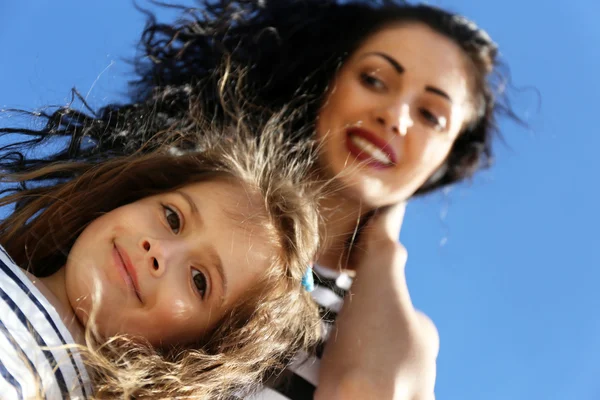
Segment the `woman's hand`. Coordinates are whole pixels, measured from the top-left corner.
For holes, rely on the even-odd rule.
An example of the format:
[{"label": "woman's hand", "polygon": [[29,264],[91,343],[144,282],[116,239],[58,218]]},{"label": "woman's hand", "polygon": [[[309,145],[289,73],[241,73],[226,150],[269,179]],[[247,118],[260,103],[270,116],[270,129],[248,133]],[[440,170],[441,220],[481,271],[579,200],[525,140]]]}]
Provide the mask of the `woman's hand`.
[{"label": "woman's hand", "polygon": [[435,366],[439,345],[439,340],[435,326],[428,317],[414,309],[406,284],[404,269],[407,258],[407,251],[398,241],[405,207],[403,203],[381,211],[369,221],[351,258],[356,271],[354,282],[328,341],[321,364],[319,383],[315,397],[319,399],[362,399],[371,398],[413,400],[432,400],[435,380]]},{"label": "woman's hand", "polygon": [[351,252],[351,267],[359,274],[363,271],[369,271],[373,268],[378,268],[382,269],[393,268],[403,273],[407,258],[407,254],[406,249],[398,242],[400,234],[406,207],[406,203],[401,203],[380,210],[379,209],[363,229],[358,243],[354,247]]}]

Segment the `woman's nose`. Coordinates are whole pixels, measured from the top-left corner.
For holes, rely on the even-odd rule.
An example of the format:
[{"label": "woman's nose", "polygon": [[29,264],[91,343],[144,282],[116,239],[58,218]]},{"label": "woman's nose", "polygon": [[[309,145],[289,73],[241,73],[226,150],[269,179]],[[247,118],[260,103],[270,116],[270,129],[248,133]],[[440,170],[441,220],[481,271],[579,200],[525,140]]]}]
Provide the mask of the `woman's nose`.
[{"label": "woman's nose", "polygon": [[379,124],[383,125],[385,129],[391,129],[393,133],[403,136],[407,134],[409,128],[413,126],[413,121],[410,114],[410,108],[408,104],[404,103],[402,104],[397,104],[391,105],[383,109],[382,110],[377,118]]}]

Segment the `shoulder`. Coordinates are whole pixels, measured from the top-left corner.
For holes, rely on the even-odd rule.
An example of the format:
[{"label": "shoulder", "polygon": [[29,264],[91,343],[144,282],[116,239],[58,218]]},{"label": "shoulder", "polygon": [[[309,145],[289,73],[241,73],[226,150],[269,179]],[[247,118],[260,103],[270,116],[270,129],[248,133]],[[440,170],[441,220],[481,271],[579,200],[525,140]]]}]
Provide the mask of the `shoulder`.
[{"label": "shoulder", "polygon": [[50,304],[31,282],[25,274],[0,247],[0,373],[4,380],[0,382],[0,392],[7,393],[5,398],[28,398],[37,396],[40,389],[50,398],[62,398],[63,394],[68,393],[79,398],[86,398],[91,391],[87,374],[81,358],[77,351],[71,347],[74,343],[68,331]]}]

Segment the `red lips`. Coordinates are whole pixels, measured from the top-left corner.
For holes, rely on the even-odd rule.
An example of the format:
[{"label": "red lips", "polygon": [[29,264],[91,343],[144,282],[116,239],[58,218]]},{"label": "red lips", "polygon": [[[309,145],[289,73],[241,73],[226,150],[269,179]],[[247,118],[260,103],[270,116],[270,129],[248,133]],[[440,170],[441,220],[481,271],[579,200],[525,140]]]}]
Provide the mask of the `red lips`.
[{"label": "red lips", "polygon": [[[368,161],[368,164],[382,168],[388,168],[397,163],[397,156],[394,150],[387,141],[381,138],[375,134],[365,129],[355,127],[347,129],[346,134],[346,145],[351,154],[352,154],[360,161]],[[388,156],[392,164],[392,165],[382,163],[378,160],[374,160],[369,154],[352,142],[351,137],[353,136],[360,137],[372,144]]]}]

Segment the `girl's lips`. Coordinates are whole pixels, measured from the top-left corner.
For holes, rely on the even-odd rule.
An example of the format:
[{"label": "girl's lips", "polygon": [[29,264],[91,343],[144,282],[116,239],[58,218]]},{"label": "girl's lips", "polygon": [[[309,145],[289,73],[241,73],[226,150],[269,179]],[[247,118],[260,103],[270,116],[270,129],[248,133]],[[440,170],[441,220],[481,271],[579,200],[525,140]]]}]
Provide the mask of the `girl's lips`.
[{"label": "girl's lips", "polygon": [[119,248],[115,242],[113,253],[116,259],[115,262],[121,276],[124,280],[127,285],[132,289],[140,301],[142,301],[140,294],[138,282],[137,278],[137,274],[127,254],[124,250]]},{"label": "girl's lips", "polygon": [[[389,143],[366,129],[354,127],[346,130],[346,145],[348,149],[355,157],[361,161],[368,161],[368,164],[382,168],[387,168],[397,164],[397,160],[398,158],[393,148],[389,144]],[[374,158],[367,152],[358,146],[352,141],[352,137],[357,137],[362,139],[374,146],[385,155],[389,159],[390,163],[385,163],[380,160]]]}]

